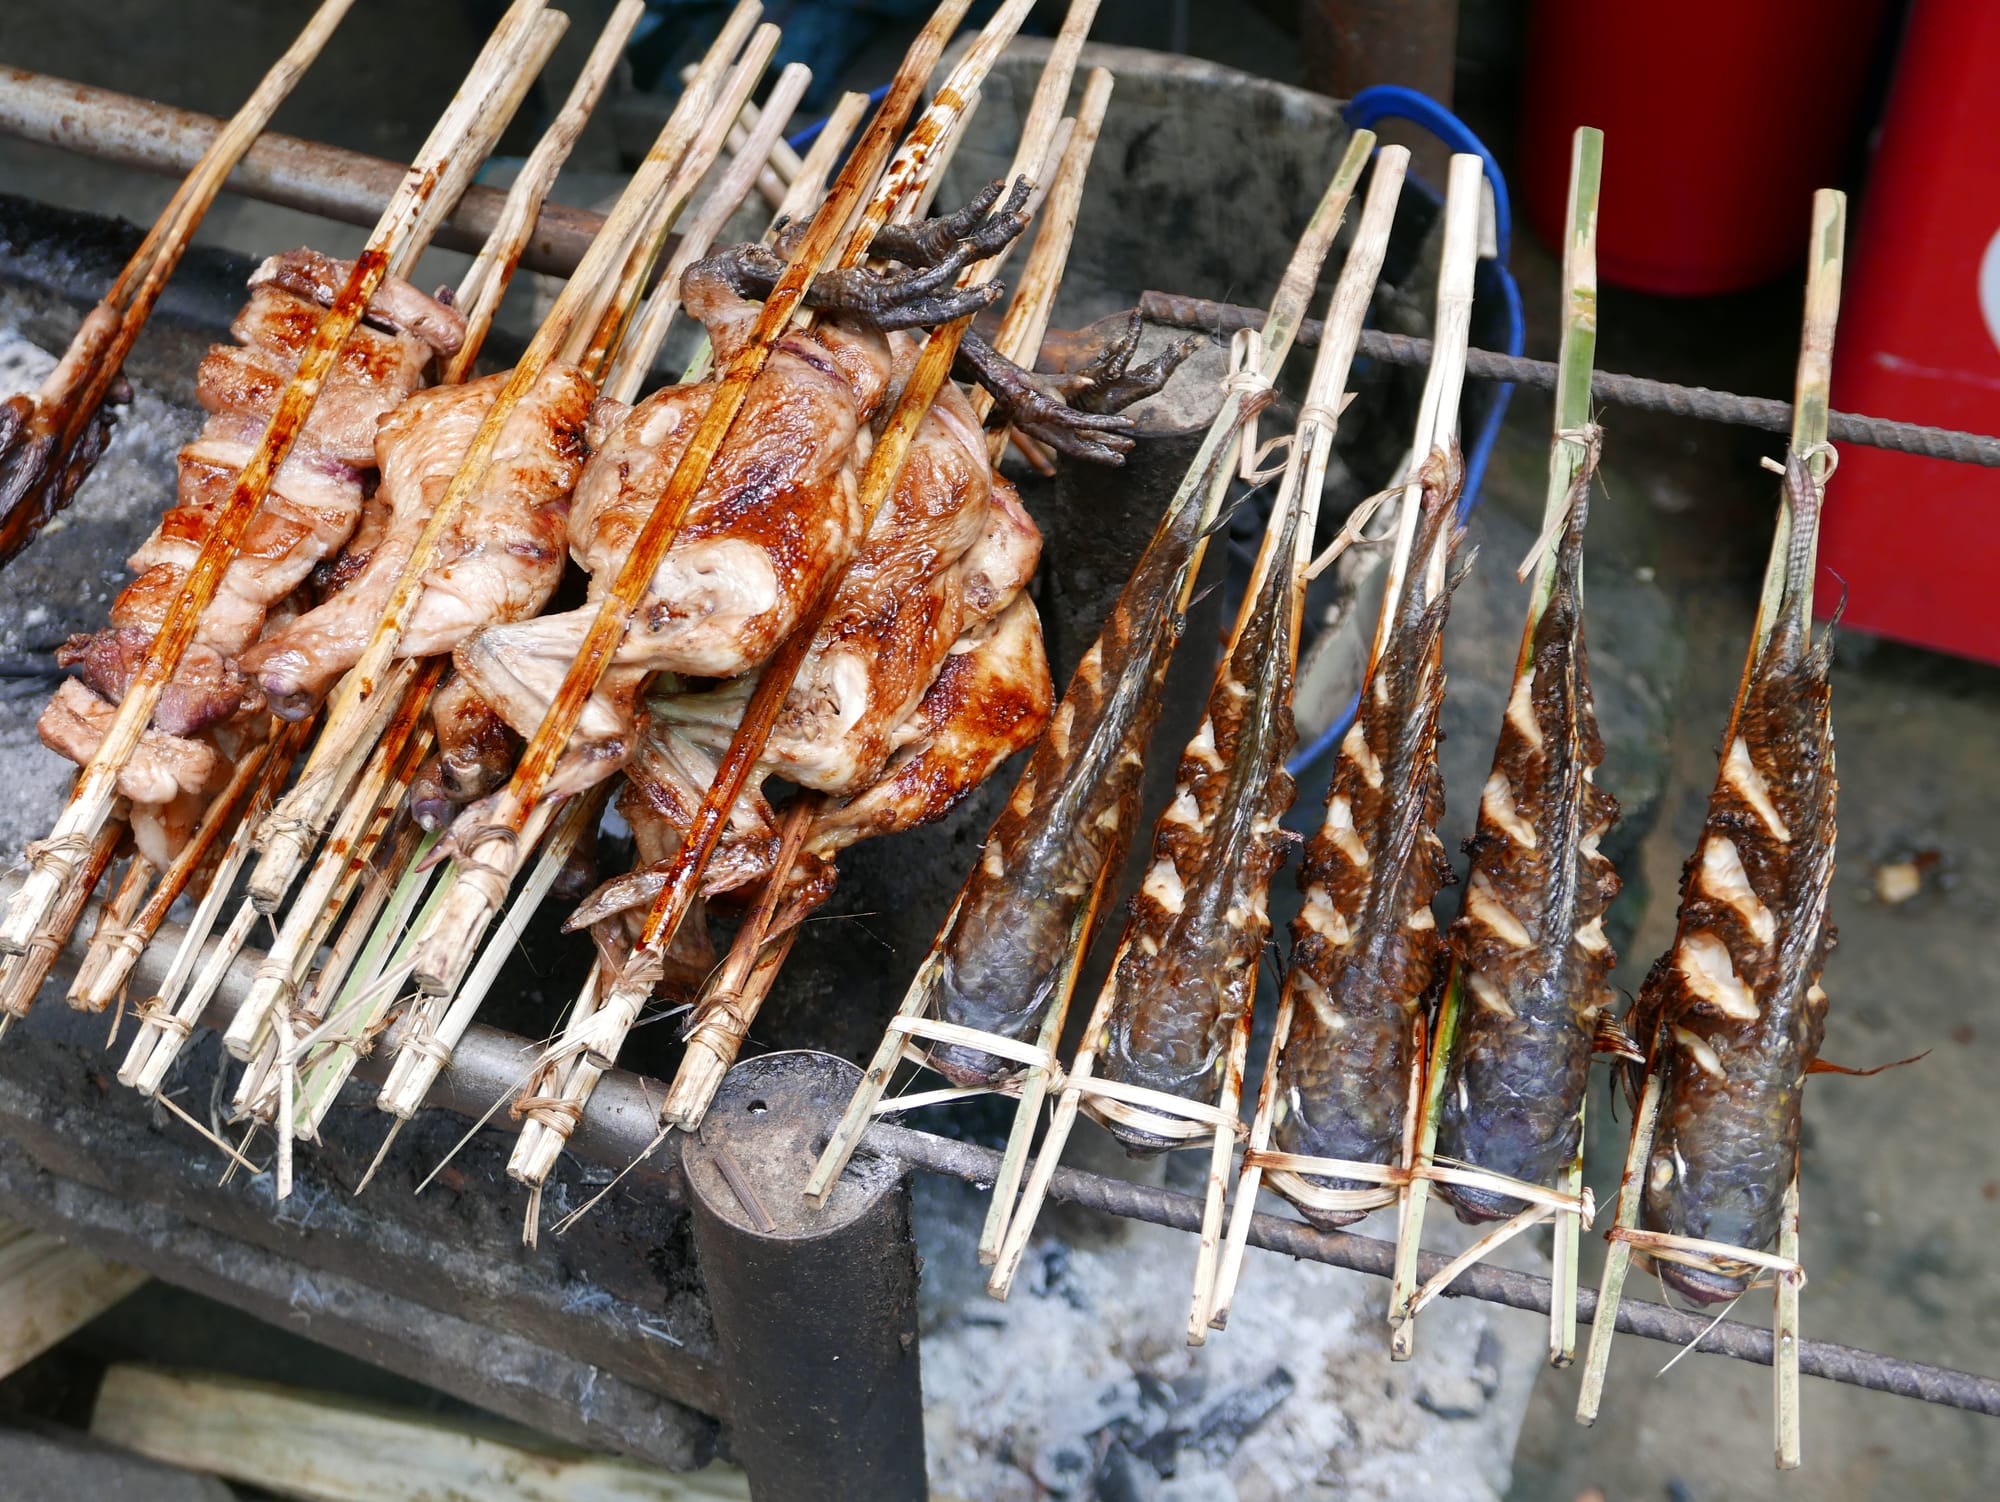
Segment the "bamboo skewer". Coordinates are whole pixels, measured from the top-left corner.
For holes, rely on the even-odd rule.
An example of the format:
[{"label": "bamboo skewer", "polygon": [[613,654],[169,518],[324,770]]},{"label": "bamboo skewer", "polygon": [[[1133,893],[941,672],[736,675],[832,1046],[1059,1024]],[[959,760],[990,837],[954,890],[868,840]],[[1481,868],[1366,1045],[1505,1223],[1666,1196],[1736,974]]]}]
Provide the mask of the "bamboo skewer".
[{"label": "bamboo skewer", "polygon": [[[870,103],[867,95],[850,92],[841,97],[802,161],[800,169],[778,207],[762,240],[766,244],[772,244],[780,227],[816,211],[826,194],[826,181],[846,143],[860,123]],[[681,380],[690,383],[707,377],[712,363],[712,347],[704,333]]]},{"label": "bamboo skewer", "polygon": [[[966,8],[966,0],[946,0],[920,34],[865,135],[797,247],[788,268],[772,291],[745,347],[731,362],[664,493],[599,608],[561,689],[490,815],[489,825],[468,835],[455,886],[434,933],[418,951],[417,976],[421,988],[439,995],[451,991],[468,963],[463,941],[499,904],[518,857],[514,843],[553,770],[635,609],[757,377],[855,203],[866,193],[940,51]],[[963,105],[962,86],[949,81],[894,161],[844,255],[843,264],[859,261],[906,182],[928,158],[936,140]],[[1028,0],[1010,0],[995,19],[1024,20]],[[982,39],[966,56],[983,67],[993,51]]]},{"label": "bamboo skewer", "polygon": [[[1239,1129],[1240,1097],[1252,1018],[1248,1007],[1231,1034],[1217,1101],[1192,1100],[1095,1078],[1096,1057],[1117,995],[1116,981],[1127,947],[1121,944],[1099,993],[1020,1204],[1013,1212],[988,1288],[997,1297],[1007,1296],[1071,1129],[1083,1108],[1098,1116],[1143,1121],[1147,1130],[1195,1145],[1207,1140],[1211,1157],[1188,1324],[1189,1344],[1203,1344],[1214,1312],[1230,1165]],[[1226,673],[1245,631],[1252,629],[1262,592],[1273,571],[1284,570],[1291,628],[1285,639],[1295,668],[1304,592],[1334,433],[1356,343],[1376,286],[1407,161],[1407,151],[1389,146],[1377,155],[1374,178],[1352,248],[1332,296],[1325,327],[1333,332],[1320,345],[1277,497],[1239,611],[1216,671]],[[1361,140],[1351,149],[1341,175],[1350,193],[1368,159],[1370,140]],[[1292,551],[1281,557],[1280,542],[1289,535]]]},{"label": "bamboo skewer", "polygon": [[[1796,1164],[1786,1193],[1776,1254],[1639,1229],[1644,1184],[1663,1096],[1662,1039],[1649,1038],[1644,1090],[1634,1119],[1576,1413],[1579,1424],[1592,1425],[1598,1416],[1618,1310],[1634,1250],[1699,1266],[1735,1263],[1771,1269],[1774,1288],[1773,1350],[1775,1461],[1778,1469],[1796,1469],[1802,1460],[1799,1378],[1799,1293],[1804,1277],[1798,1239],[1799,1182]],[[1815,193],[1804,319],[1789,448],[1820,484],[1832,472],[1835,456],[1828,439],[1830,375],[1843,269],[1846,200],[1844,193],[1824,188]],[[1817,545],[1796,563],[1806,571],[1803,579],[1794,578],[1791,542],[1795,521],[1789,494],[1782,498],[1744,672],[1721,745],[1734,744],[1752,677],[1789,586],[1800,589],[1808,621]]]},{"label": "bamboo skewer", "polygon": [[[1565,234],[1563,327],[1542,536],[1552,543],[1540,552],[1515,670],[1517,677],[1532,658],[1536,627],[1556,586],[1557,548],[1552,544],[1568,516],[1577,479],[1590,459],[1591,381],[1597,330],[1596,238],[1603,132],[1584,126],[1574,136]],[[1404,1190],[1389,1314],[1392,1359],[1408,1360],[1414,1351],[1414,1315],[1419,1304],[1417,1270],[1430,1181],[1419,1173]],[[1551,1356],[1553,1364],[1566,1367],[1574,1357],[1576,1263],[1584,1197],[1573,1193],[1576,1208],[1572,1213],[1529,1204],[1532,1213],[1519,1230],[1548,1218],[1556,1224],[1556,1290],[1570,1295],[1551,1299]],[[1431,1166],[1464,992],[1461,967],[1453,960],[1433,1035],[1415,1161],[1420,1168]],[[1443,1286],[1434,1278],[1423,1293],[1432,1298]]]},{"label": "bamboo skewer", "polygon": [[[726,130],[725,149],[733,159],[749,154],[756,160],[753,185],[774,211],[783,204],[802,167],[802,158],[787,142],[782,133],[799,101],[782,102],[773,92],[762,106],[746,100]],[[771,145],[760,151],[752,143],[761,126],[771,139]],[[693,75],[692,67],[682,69],[683,84]],[[748,197],[748,186],[741,197]],[[775,113],[776,119],[766,118]]]},{"label": "bamboo skewer", "polygon": [[783,928],[773,948],[773,927],[794,865],[824,801],[819,794],[802,793],[788,809],[772,871],[758,904],[744,922],[725,962],[697,1000],[689,1026],[684,1031],[685,1051],[661,1110],[662,1121],[685,1131],[697,1128],[723,1077],[734,1061],[792,943],[802,914]]},{"label": "bamboo skewer", "polygon": [[[157,1089],[184,1039],[198,1020],[208,993],[200,993],[191,1005],[183,1003],[183,991],[225,901],[252,848],[251,838],[256,820],[269,805],[289,771],[294,754],[308,732],[311,722],[301,721],[290,727],[286,738],[267,759],[249,804],[234,828],[227,847],[179,943],[160,992],[140,1006],[138,1030],[119,1071],[120,1082],[150,1095]],[[241,926],[246,937],[256,913],[247,901],[240,906],[247,915]],[[226,945],[220,947],[227,961],[237,952]]]},{"label": "bamboo skewer", "polygon": [[89,1012],[101,1012],[119,991],[141,953],[157,933],[169,910],[216,848],[225,831],[233,829],[263,775],[264,766],[281,743],[290,751],[298,739],[281,733],[249,750],[236,762],[226,786],[213,798],[193,838],[174,860],[142,910],[109,943],[94,940],[71,988],[70,1005]]},{"label": "bamboo skewer", "polygon": [[[640,942],[605,996],[597,1025],[605,1039],[592,1052],[613,1060],[661,975],[662,960],[698,894],[701,878],[738,796],[742,793],[846,571],[832,570],[789,637],[760,669],[757,684],[678,852],[669,879],[647,914]],[[892,491],[909,447],[949,374],[969,318],[930,332],[885,428],[877,435],[860,479],[858,501],[864,535]],[[705,1031],[698,1021],[688,1034],[688,1051],[680,1073],[688,1082],[674,1109],[698,1117],[734,1053],[731,1030]],[[509,1171],[533,1185],[544,1180],[567,1138],[568,1113],[546,1114],[523,1128]],[[1064,40],[1051,52],[1037,97],[1066,98],[1082,36],[1066,29]],[[568,1107],[580,1110],[602,1070],[588,1057],[573,1063],[560,1095]],[[1020,141],[1014,166],[1040,168],[1056,125],[1043,110],[1041,135]],[[1012,32],[1005,7],[961,65],[962,76],[985,46],[995,53]],[[958,280],[962,287],[990,282],[1002,258],[997,255],[966,269]],[[1093,107],[1100,115],[1111,88],[1110,74],[1098,69]],[[945,92],[975,88],[980,75],[968,75],[947,84]],[[782,890],[787,869],[776,868],[771,890]],[[922,191],[920,180],[905,187],[912,198]],[[1078,10],[1094,11],[1094,0],[1080,0]],[[950,126],[939,156],[950,148]]]},{"label": "bamboo skewer", "polygon": [[0,1029],[10,1019],[27,1015],[103,874],[107,871],[126,832],[125,819],[115,814],[98,832],[75,880],[70,884],[46,925],[38,932],[25,952],[7,957],[0,975]]},{"label": "bamboo skewer", "polygon": [[216,514],[182,589],[170,606],[95,754],[81,772],[68,804],[47,838],[30,847],[29,869],[0,923],[0,952],[21,952],[44,923],[112,810],[116,784],[238,546],[240,539],[302,427],[341,347],[386,275],[408,267],[474,173],[499,128],[484,133],[490,96],[526,88],[521,59],[532,51],[541,0],[518,0],[501,22],[381,220],[346,284],[310,339],[264,433],[242,468],[228,501]]},{"label": "bamboo skewer", "polygon": [[412,860],[405,862],[384,914],[370,923],[366,942],[345,982],[336,982],[338,993],[326,1015],[345,1024],[349,1035],[337,1039],[303,1069],[293,1130],[301,1138],[316,1141],[320,1124],[365,1051],[361,1040],[373,1038],[394,1005],[408,973],[408,957],[414,936],[442,896],[443,886],[420,864],[436,840],[427,836],[418,843]]},{"label": "bamboo skewer", "polygon": [[777,133],[811,82],[811,71],[802,64],[789,64],[781,73],[771,92],[769,107],[684,233],[658,284],[608,368],[602,385],[605,397],[628,403],[634,400],[679,311],[681,282],[688,269],[704,255],[752,188],[773,147],[782,143]]},{"label": "bamboo skewer", "polygon": [[780,29],[768,23],[759,27],[716,87],[699,93],[700,105],[690,116],[694,133],[681,152],[662,199],[653,206],[647,222],[658,227],[641,235],[629,252],[621,276],[611,283],[596,321],[585,321],[565,346],[564,357],[601,382],[613,354],[623,346],[664,247],[666,231],[690,201],[725,144],[728,123],[754,90],[777,47]]},{"label": "bamboo skewer", "polygon": [[584,64],[561,110],[532,150],[509,190],[498,223],[459,285],[459,304],[467,317],[465,341],[440,373],[440,384],[456,384],[468,378],[543,205],[622,57],[625,45],[645,9],[644,0],[619,0]]},{"label": "bamboo skewer", "polygon": [[541,840],[556,810],[538,810],[525,833],[538,848],[537,862],[466,981],[444,1007],[426,1007],[419,996],[411,1027],[403,1034],[394,1063],[378,1097],[378,1107],[404,1121],[414,1116],[484,1001],[528,919],[553,886],[576,843],[588,833],[602,813],[602,796],[585,796],[562,809],[559,824],[546,842]]},{"label": "bamboo skewer", "polygon": [[[368,825],[384,814],[382,800],[392,784],[404,789],[433,736],[423,712],[428,693],[408,692],[368,760],[321,851],[224,1036],[224,1047],[234,1057],[247,1060],[261,1046],[272,1009],[295,993],[303,972],[338,913],[330,904],[354,855],[361,854]],[[413,690],[433,684],[442,673],[442,662],[432,661],[413,685]],[[413,747],[408,778],[398,775],[398,766]]]},{"label": "bamboo skewer", "polygon": [[[967,1042],[997,1057],[1026,1065],[1019,1082],[1023,1107],[1017,1110],[981,1247],[997,1249],[1005,1238],[1014,1184],[1023,1166],[1035,1123],[1027,1103],[1034,1100],[1036,1112],[1056,1069],[1052,1048],[1061,1027],[1067,998],[1049,1006],[1036,1044],[1031,1046],[928,1016],[943,963],[942,957],[964,910],[964,887],[920,965],[900,1007],[805,1188],[814,1204],[824,1204],[860,1141],[897,1066],[915,1039]],[[1197,535],[1181,570],[1184,583],[1179,604],[1184,610],[1209,532],[1224,498],[1254,399],[1274,383],[1305,312],[1350,190],[1336,174],[1302,232],[1276,290],[1263,330],[1249,339],[1248,367],[1230,378],[1216,416],[1164,514],[1151,547],[1193,508],[1197,508]],[[1102,889],[1101,880],[1079,906],[1059,968],[1071,972],[1091,930]],[[1366,131],[1356,133],[1363,155],[1374,136]]]},{"label": "bamboo skewer", "polygon": [[[1451,443],[1456,432],[1469,331],[1484,166],[1477,157],[1463,154],[1452,157],[1446,202],[1444,238],[1434,321],[1434,359],[1426,380],[1404,482],[1395,544],[1369,659],[1369,672],[1382,651],[1406,578],[1413,567],[1421,568],[1427,595],[1442,589],[1450,527],[1442,529],[1431,558],[1412,560],[1421,496],[1420,472],[1434,450]],[[1290,1007],[1281,1002],[1231,1213],[1231,1223],[1211,1296],[1210,1323],[1218,1327],[1226,1323],[1238,1282],[1257,1194],[1267,1181],[1289,1193],[1323,1193],[1306,1182],[1309,1172],[1382,1187],[1330,1193],[1365,1197],[1340,1205],[1344,1209],[1397,1203],[1415,1145],[1421,1080],[1412,1082],[1404,1165],[1358,1164],[1274,1154],[1269,1150],[1276,1106],[1276,1078],[1291,1022]],[[1359,345],[1359,323],[1346,330]]]},{"label": "bamboo skewer", "polygon": [[357,763],[372,737],[367,708],[391,672],[403,624],[441,538],[483,478],[505,421],[586,316],[607,282],[625,265],[632,242],[651,221],[655,198],[666,190],[728,63],[754,27],[759,8],[755,0],[746,0],[736,8],[705,60],[698,80],[684,95],[594,242],[482,422],[444,495],[426,521],[363,655],[342,679],[329,701],[326,725],[295,788],[267,822],[266,850],[252,877],[252,893],[265,907],[275,906],[303,866],[318,832],[341,794],[343,780],[333,769]]},{"label": "bamboo skewer", "polygon": [[45,517],[61,507],[81,477],[68,475],[71,451],[99,409],[159,296],[227,178],[345,17],[354,0],[324,0],[302,31],[261,80],[244,105],[215,136],[106,295],[86,319],[55,370],[36,395],[21,446],[1,454],[0,491],[0,567],[31,541]]}]

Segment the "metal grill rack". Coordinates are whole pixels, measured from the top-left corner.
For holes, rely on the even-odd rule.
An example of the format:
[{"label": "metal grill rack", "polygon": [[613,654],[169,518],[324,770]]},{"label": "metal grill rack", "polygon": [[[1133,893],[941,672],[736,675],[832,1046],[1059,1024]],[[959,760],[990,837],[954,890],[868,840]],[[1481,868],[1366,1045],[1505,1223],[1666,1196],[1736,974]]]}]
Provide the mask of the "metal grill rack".
[{"label": "metal grill rack", "polygon": [[[902,1169],[990,1183],[999,1155],[984,1147],[885,1124],[872,1127],[851,1177],[854,1202],[837,1228],[848,1272],[869,1264],[873,1277],[827,1275],[823,1242],[796,1229],[743,1167],[775,1163],[749,1138],[722,1147],[721,1196],[688,1160],[718,1155],[713,1141],[658,1137],[654,1109],[666,1087],[625,1070],[606,1076],[571,1142],[578,1162],[614,1172],[641,1163],[626,1202],[558,1277],[491,1234],[459,1246],[438,1224],[387,1204],[326,1209],[322,1223],[275,1220],[262,1200],[242,1195],[226,1216],[192,1187],[221,1162],[177,1125],[158,1132],[143,1105],[115,1110],[79,1089],[52,1108],[41,1079],[54,1067],[88,1082],[91,1040],[71,1018],[10,1040],[0,1070],[0,1205],[161,1274],[571,1438],[679,1467],[700,1465],[722,1445],[776,1492],[805,1466],[824,1495],[922,1495],[922,1439],[913,1314],[916,1277]],[[0,73],[0,131],[177,176],[197,154],[213,123],[188,113],[10,70]],[[239,173],[238,190],[354,221],[371,217],[401,167],[287,138],[266,138]],[[2000,1417],[2000,1380],[1810,1339],[1802,1343],[1801,1370],[1832,1381]],[[1790,425],[1789,404],[1622,376],[1598,376],[1598,401],[1781,432]],[[483,1120],[512,1089],[524,1041],[475,1025],[432,1101],[459,1118]],[[1769,1365],[1771,1332],[1627,1298],[1616,1316],[1621,1331]],[[1171,1228],[1196,1228],[1197,1198],[1064,1167],[1050,1185],[1055,1199]],[[1385,1241],[1260,1214],[1250,1240],[1273,1251],[1388,1278],[1394,1249]],[[2000,438],[1835,413],[1834,438],[1967,463],[2000,467]],[[1460,1276],[1450,1294],[1545,1313],[1548,1279],[1482,1265]],[[527,263],[556,274],[573,267],[597,216],[551,207]],[[1159,321],[1226,331],[1258,321],[1258,311],[1149,292],[1141,306]],[[1551,386],[1554,366],[1474,349],[1467,367],[1473,379]],[[768,1427],[775,1383],[798,1393],[823,1376],[816,1427]],[[1361,350],[1386,364],[1426,364],[1428,341],[1370,331]],[[774,1055],[738,1067],[764,1080],[792,1068],[822,1078],[821,1055]],[[203,1024],[222,1028],[258,960],[248,954]],[[742,1310],[787,1296],[803,1324],[743,1321]],[[492,206],[474,192],[459,216],[473,238]],[[836,1114],[846,1090],[816,1087],[798,1097]],[[168,1146],[186,1165],[183,1188],[166,1187]],[[354,1180],[338,1162],[321,1183],[334,1194]],[[297,1284],[309,1274],[318,1306],[302,1313]],[[468,1177],[498,1166],[490,1153],[472,1157]],[[1590,1323],[1596,1296],[1585,1289],[1578,1317]],[[450,1268],[425,1281],[427,1258]]]}]

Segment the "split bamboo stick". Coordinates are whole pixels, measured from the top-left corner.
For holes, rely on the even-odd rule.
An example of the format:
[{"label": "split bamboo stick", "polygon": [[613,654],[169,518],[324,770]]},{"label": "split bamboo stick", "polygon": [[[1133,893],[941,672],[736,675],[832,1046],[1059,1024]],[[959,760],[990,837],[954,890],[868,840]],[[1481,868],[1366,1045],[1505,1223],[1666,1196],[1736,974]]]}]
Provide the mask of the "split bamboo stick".
[{"label": "split bamboo stick", "polygon": [[[1557,541],[1570,511],[1576,480],[1591,456],[1590,392],[1597,332],[1596,236],[1603,139],[1601,131],[1583,126],[1574,136],[1568,197],[1563,268],[1564,303],[1555,413],[1539,555],[1515,669],[1517,677],[1531,662],[1536,629],[1556,585]],[[1389,1315],[1392,1358],[1406,1361],[1414,1352],[1414,1318],[1421,1236],[1430,1192],[1429,1181],[1417,1176],[1404,1191]],[[1463,998],[1464,976],[1454,957],[1434,1027],[1415,1162],[1430,1163],[1434,1150]],[[1559,1212],[1555,1215],[1558,1251],[1564,1260],[1556,1271],[1557,1285],[1572,1290],[1569,1301],[1552,1300],[1552,1355],[1556,1365],[1567,1365],[1573,1357],[1575,1261],[1578,1252],[1577,1217]]]},{"label": "split bamboo stick", "polygon": [[645,10],[644,0],[619,0],[584,64],[561,110],[532,150],[510,188],[494,230],[460,283],[458,303],[466,318],[466,339],[440,372],[440,384],[456,384],[468,378],[538,218],[540,210],[617,67],[632,32]]},{"label": "split bamboo stick", "polygon": [[601,392],[607,398],[628,403],[634,400],[664,341],[681,304],[681,282],[687,270],[709,250],[718,234],[754,186],[758,170],[763,169],[773,147],[783,144],[777,133],[811,83],[811,71],[802,64],[789,64],[779,75],[757,128],[743,138],[741,148],[685,231],[655,289],[606,369]]},{"label": "split bamboo stick", "polygon": [[[331,834],[294,901],[224,1037],[225,1049],[236,1058],[249,1059],[262,1043],[273,1007],[290,1002],[319,944],[339,913],[331,905],[354,856],[360,854],[369,825],[385,814],[383,802],[390,789],[405,790],[433,736],[423,711],[429,694],[414,691],[405,695],[396,715],[389,722],[333,826]],[[442,674],[442,662],[431,661],[412,689],[434,683]],[[407,761],[407,776],[400,768]]]},{"label": "split bamboo stick", "polygon": [[127,830],[123,815],[115,813],[96,834],[84,861],[44,926],[38,930],[25,952],[8,956],[0,976],[0,1026],[6,1018],[25,1016],[52,970],[56,958],[64,948],[96,886],[110,866]]},{"label": "split bamboo stick", "polygon": [[234,829],[275,750],[282,745],[288,754],[298,739],[283,732],[258,744],[238,759],[224,788],[214,797],[193,837],[177,855],[140,912],[109,942],[93,941],[73,983],[69,997],[72,1007],[93,1012],[103,1011],[121,988],[140,954],[153,939],[172,906],[213,853],[226,832]]},{"label": "split bamboo stick", "polygon": [[613,353],[622,346],[664,249],[666,232],[695,194],[726,142],[728,125],[753,92],[775,52],[780,29],[768,23],[758,28],[712,94],[704,94],[694,131],[668,183],[663,201],[654,207],[650,220],[660,228],[640,236],[629,252],[621,276],[610,284],[597,319],[584,321],[565,347],[563,357],[600,382]]}]

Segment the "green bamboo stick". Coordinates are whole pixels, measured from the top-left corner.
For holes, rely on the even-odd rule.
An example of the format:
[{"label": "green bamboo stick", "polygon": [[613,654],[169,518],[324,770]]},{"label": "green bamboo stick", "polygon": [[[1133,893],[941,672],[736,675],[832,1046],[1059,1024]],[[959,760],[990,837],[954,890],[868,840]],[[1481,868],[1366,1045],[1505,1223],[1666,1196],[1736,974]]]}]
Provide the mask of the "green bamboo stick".
[{"label": "green bamboo stick", "polygon": [[[1604,134],[1594,127],[1580,127],[1573,138],[1563,260],[1563,319],[1541,549],[1517,660],[1517,676],[1531,660],[1535,631],[1555,587],[1559,535],[1574,485],[1590,456],[1591,387],[1597,331],[1596,235]],[[1414,1352],[1414,1323],[1408,1312],[1417,1292],[1417,1270],[1429,1183],[1419,1178],[1411,1183],[1399,1223],[1398,1252],[1390,1300],[1391,1359],[1408,1360]],[[1434,1153],[1449,1060],[1454,1047],[1463,995],[1463,977],[1455,959],[1435,1023],[1413,1163],[1428,1164]],[[1559,1307],[1552,1307],[1552,1356],[1563,1366],[1574,1345],[1574,1277],[1567,1319]]]}]

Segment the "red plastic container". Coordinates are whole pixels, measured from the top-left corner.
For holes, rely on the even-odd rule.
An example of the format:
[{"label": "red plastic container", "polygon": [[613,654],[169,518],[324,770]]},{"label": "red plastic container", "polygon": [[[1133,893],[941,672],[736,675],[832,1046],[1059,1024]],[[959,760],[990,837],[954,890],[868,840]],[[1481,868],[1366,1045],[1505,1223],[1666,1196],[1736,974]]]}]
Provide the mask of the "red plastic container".
[{"label": "red plastic container", "polygon": [[[1837,409],[2000,435],[2000,65],[2000,7],[1989,0],[1916,0],[1849,257],[1831,394]],[[1990,661],[2000,661],[2000,614],[1992,604],[2000,569],[2000,471],[1849,445],[1829,490],[1820,556],[1848,587],[1847,622],[1875,633]],[[1838,591],[1822,587],[1816,598],[1829,609]]]},{"label": "red plastic container", "polygon": [[1608,283],[1666,295],[1709,295],[1756,285],[1800,261],[1806,248],[1812,190],[1831,185],[1845,155],[1887,0],[1537,0],[1532,16],[1519,166],[1528,218],[1545,245],[1561,245],[1571,136],[1579,124],[1605,130],[1605,178],[1598,238],[1598,274]]}]

